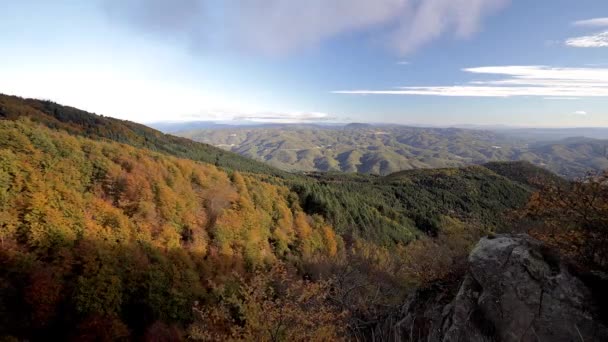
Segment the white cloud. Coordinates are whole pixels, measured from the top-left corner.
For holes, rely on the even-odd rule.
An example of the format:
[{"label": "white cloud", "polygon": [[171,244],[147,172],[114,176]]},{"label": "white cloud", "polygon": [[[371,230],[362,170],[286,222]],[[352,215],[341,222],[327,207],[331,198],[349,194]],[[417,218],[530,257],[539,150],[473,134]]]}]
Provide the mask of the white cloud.
[{"label": "white cloud", "polygon": [[460,97],[496,97],[537,96],[558,99],[590,97],[608,97],[608,68],[554,68],[546,66],[491,66],[462,69],[463,71],[478,75],[500,75],[508,77],[496,80],[472,81],[466,84],[451,86],[418,86],[398,87],[393,89],[383,90],[339,90],[332,93],[371,95],[377,94],[396,95],[422,95]]},{"label": "white cloud", "polygon": [[567,46],[583,48],[589,48],[608,47],[608,31],[602,32],[586,36],[584,36],[567,39],[565,43]]},{"label": "white cloud", "polygon": [[[112,18],[149,32],[189,38],[193,46],[203,46],[220,40],[222,45],[235,45],[268,54],[284,54],[319,45],[325,41],[347,33],[368,30],[378,35],[373,40],[387,41],[390,47],[404,55],[444,35],[454,34],[455,38],[467,38],[477,32],[484,18],[507,5],[511,0],[308,0],[304,1],[288,0],[252,0],[248,1],[232,0],[211,3],[204,0],[189,0],[170,2],[159,0],[104,0],[106,12]],[[223,30],[216,30],[220,25]]]},{"label": "white cloud", "polygon": [[597,18],[582,20],[576,21],[572,23],[574,26],[593,27],[608,27],[608,17],[603,17],[605,18]]},{"label": "white cloud", "polygon": [[508,4],[511,0],[425,0],[411,3],[417,5],[412,7],[409,13],[401,17],[398,29],[392,33],[392,44],[401,54],[407,54],[449,32],[454,34],[457,38],[468,38],[478,31],[481,24],[482,19],[503,8]]},{"label": "white cloud", "polygon": [[326,113],[318,112],[258,112],[256,113],[250,113],[238,114],[232,117],[232,120],[245,120],[257,122],[288,123],[301,123],[333,120],[335,118]]},{"label": "white cloud", "polygon": [[562,81],[565,82],[601,82],[608,83],[608,69],[604,68],[561,68],[538,65],[530,66],[495,66],[467,68],[462,71],[478,74],[488,74],[512,76],[515,79],[532,81],[537,80],[552,80],[558,82]]},{"label": "white cloud", "polygon": [[360,30],[382,24],[395,19],[407,9],[409,4],[409,0],[377,0],[373,1],[363,0],[310,0],[304,1],[282,0],[256,0],[239,3],[235,8],[235,12],[228,13],[228,22],[232,23],[233,28],[230,38],[251,49],[271,54],[282,54],[317,45],[323,41],[344,33]]},{"label": "white cloud", "polygon": [[182,121],[186,122],[191,121],[220,121],[224,122],[231,121],[248,121],[266,123],[307,123],[324,121],[329,122],[337,121],[338,118],[327,113],[320,112],[290,111],[258,111],[238,109],[234,110],[217,108],[218,109],[209,109],[200,111],[199,113],[180,117],[175,121]]},{"label": "white cloud", "polygon": [[585,111],[580,110],[578,111],[573,112],[574,115],[583,116],[585,116],[589,114]]},{"label": "white cloud", "polygon": [[395,64],[402,65],[410,65],[410,63],[411,62],[407,61],[403,60],[405,61],[399,61]]}]

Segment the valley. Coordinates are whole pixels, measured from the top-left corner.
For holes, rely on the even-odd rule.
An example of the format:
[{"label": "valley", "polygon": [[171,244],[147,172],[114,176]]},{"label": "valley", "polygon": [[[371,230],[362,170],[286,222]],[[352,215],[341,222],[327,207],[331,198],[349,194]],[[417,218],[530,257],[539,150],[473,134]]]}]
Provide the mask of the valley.
[{"label": "valley", "polygon": [[[180,131],[178,135],[209,144],[268,164],[283,170],[295,172],[334,171],[384,175],[403,170],[433,168],[459,167],[469,165],[477,165],[493,161],[527,161],[568,178],[582,177],[591,172],[596,172],[608,168],[608,157],[606,153],[607,140],[579,137],[561,138],[565,132],[557,132],[552,135],[550,130],[541,132],[517,130],[494,131],[454,128],[431,128],[390,125],[351,125],[341,126],[289,125],[278,125],[255,127],[239,126],[231,128],[226,125],[212,129],[200,129]],[[562,139],[553,140],[554,136]]]}]

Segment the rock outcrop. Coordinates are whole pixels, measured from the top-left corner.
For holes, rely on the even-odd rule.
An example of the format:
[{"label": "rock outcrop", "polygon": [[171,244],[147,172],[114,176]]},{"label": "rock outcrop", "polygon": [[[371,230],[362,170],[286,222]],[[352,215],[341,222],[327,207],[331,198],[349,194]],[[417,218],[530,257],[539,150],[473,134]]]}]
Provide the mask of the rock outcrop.
[{"label": "rock outcrop", "polygon": [[500,235],[481,239],[469,257],[469,270],[455,292],[424,290],[414,294],[404,306],[400,315],[400,320],[393,328],[394,336],[402,340],[455,341],[608,341],[608,330],[599,313],[600,308],[590,288],[578,277],[571,273],[562,261],[539,242],[526,235]]}]

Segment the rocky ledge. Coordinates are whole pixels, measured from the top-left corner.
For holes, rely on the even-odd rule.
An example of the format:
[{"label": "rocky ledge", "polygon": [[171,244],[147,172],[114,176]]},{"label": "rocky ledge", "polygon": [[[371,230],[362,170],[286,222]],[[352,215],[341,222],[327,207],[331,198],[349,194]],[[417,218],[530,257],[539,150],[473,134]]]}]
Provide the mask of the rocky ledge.
[{"label": "rocky ledge", "polygon": [[563,261],[539,242],[526,235],[500,235],[481,239],[470,255],[468,272],[453,291],[430,289],[422,290],[411,296],[399,314],[399,320],[392,328],[393,336],[401,340],[456,341],[608,341],[608,329],[602,316],[601,305],[597,299],[597,284],[593,287],[569,270]]}]

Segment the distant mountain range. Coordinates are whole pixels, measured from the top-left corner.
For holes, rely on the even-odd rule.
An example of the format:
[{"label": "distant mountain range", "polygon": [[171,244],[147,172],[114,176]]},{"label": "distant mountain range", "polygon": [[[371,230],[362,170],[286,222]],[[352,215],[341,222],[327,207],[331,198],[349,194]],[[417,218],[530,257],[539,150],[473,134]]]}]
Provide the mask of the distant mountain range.
[{"label": "distant mountain range", "polygon": [[547,129],[523,128],[504,128],[493,130],[412,127],[395,125],[376,125],[354,123],[341,126],[296,125],[226,126],[187,130],[175,134],[209,144],[264,162],[287,171],[334,171],[368,173],[384,175],[407,169],[454,167],[497,161],[525,160],[569,178],[579,177],[591,172],[608,169],[608,159],[605,152],[608,141],[596,138],[608,138],[608,129],[600,128]]},{"label": "distant mountain range", "polygon": [[321,122],[313,123],[295,124],[273,123],[263,123],[254,121],[244,120],[235,121],[232,120],[228,121],[196,121],[174,122],[169,121],[148,123],[148,126],[166,133],[173,133],[198,129],[226,129],[243,127],[250,128],[264,128],[273,127],[296,126],[325,127],[330,127],[337,128],[350,126],[352,127],[361,126],[372,126],[371,124],[359,123],[352,123],[348,124]]},{"label": "distant mountain range", "polygon": [[390,127],[446,128],[454,128],[478,130],[490,131],[499,133],[503,133],[512,137],[517,137],[537,141],[552,141],[575,137],[583,137],[597,139],[608,139],[608,127],[570,127],[560,128],[538,127],[526,127],[503,125],[475,125],[471,124],[453,125],[435,125],[413,124],[404,125],[381,123],[341,123],[317,122],[297,124],[263,123],[252,121],[243,120],[239,121],[195,121],[173,122],[158,122],[150,123],[147,125],[166,133],[171,133],[204,129],[236,128],[243,127],[249,128],[302,126],[334,128],[351,128]]}]

